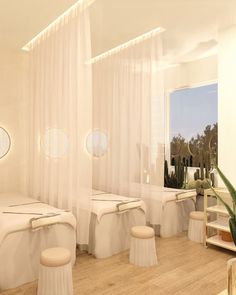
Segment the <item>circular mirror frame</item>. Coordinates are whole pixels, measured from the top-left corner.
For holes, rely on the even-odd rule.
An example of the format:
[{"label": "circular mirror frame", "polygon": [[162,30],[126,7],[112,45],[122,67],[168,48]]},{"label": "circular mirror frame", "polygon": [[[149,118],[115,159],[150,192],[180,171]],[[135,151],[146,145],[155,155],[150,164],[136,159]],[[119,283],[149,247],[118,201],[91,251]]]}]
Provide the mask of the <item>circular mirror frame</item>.
[{"label": "circular mirror frame", "polygon": [[[87,136],[86,139],[85,144],[87,152],[92,156],[96,158],[98,158],[102,157],[107,153],[108,147],[108,137],[106,133],[105,132],[98,129],[93,129],[95,130],[90,131]],[[99,147],[99,151],[98,153],[94,152],[95,147],[93,144],[93,136],[96,134],[98,134],[98,138],[100,135],[102,138],[103,146],[100,145]]]},{"label": "circular mirror frame", "polygon": [[11,139],[9,134],[5,128],[1,127],[0,126],[0,131],[1,131],[5,132],[2,134],[5,134],[8,140],[8,146],[6,150],[1,154],[1,150],[0,153],[0,159],[1,159],[7,155],[10,150],[11,146]]},{"label": "circular mirror frame", "polygon": [[[69,143],[67,134],[62,130],[61,129],[53,128],[49,128],[47,129],[46,129],[40,141],[40,145],[44,152],[44,153],[47,157],[56,159],[61,158],[67,153]],[[60,151],[58,150],[54,151],[55,147],[53,146],[48,146],[52,143],[54,143],[52,139],[53,137],[57,139],[59,138],[60,139],[59,141],[63,142],[63,146],[60,145]]]}]

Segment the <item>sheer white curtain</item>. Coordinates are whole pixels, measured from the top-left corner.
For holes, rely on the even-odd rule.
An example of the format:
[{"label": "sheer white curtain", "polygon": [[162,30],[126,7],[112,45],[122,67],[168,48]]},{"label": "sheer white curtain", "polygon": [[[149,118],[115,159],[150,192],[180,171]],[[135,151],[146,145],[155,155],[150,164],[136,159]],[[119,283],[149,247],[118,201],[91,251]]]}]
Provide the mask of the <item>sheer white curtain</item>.
[{"label": "sheer white curtain", "polygon": [[93,160],[93,184],[94,188],[100,190],[128,196],[144,196],[149,193],[152,187],[150,184],[157,186],[163,186],[164,148],[164,97],[162,72],[160,66],[162,55],[162,42],[160,34],[154,34],[147,39],[140,40],[126,48],[122,48],[95,61],[93,65],[93,128],[101,131],[107,134],[108,138],[108,149],[105,155]]},{"label": "sheer white curtain", "polygon": [[77,243],[86,245],[88,241],[89,218],[92,172],[91,159],[85,150],[84,144],[87,133],[91,130],[92,122],[91,74],[89,62],[90,56],[90,33],[88,12],[84,4],[82,1],[71,10],[59,19],[30,44],[30,82],[31,88],[30,97],[31,101],[30,110],[30,153],[29,157],[30,181],[29,190],[32,197],[58,207],[71,210],[76,215],[78,222],[78,232]]}]

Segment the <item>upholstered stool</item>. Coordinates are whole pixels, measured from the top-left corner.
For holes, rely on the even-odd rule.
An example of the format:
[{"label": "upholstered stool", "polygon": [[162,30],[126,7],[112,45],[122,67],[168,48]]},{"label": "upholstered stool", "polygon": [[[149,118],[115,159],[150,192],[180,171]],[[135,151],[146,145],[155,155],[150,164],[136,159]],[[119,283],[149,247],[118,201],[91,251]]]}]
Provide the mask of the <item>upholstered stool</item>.
[{"label": "upholstered stool", "polygon": [[45,250],[41,253],[40,262],[39,275],[38,286],[38,290],[37,295],[73,295],[72,271],[71,260],[71,255],[69,250],[62,248],[56,247],[58,248],[50,248]]},{"label": "upholstered stool", "polygon": [[[204,218],[204,212],[200,211],[192,211],[191,213],[190,211],[189,221],[188,234],[188,238],[193,241],[200,243],[203,243],[204,227],[204,222],[203,224]],[[209,213],[208,216],[209,218]]]},{"label": "upholstered stool", "polygon": [[155,265],[157,264],[157,260],[155,244],[155,237],[153,228],[145,226],[136,226],[131,228],[130,254],[129,259],[130,263],[134,264],[138,266],[150,266]]}]

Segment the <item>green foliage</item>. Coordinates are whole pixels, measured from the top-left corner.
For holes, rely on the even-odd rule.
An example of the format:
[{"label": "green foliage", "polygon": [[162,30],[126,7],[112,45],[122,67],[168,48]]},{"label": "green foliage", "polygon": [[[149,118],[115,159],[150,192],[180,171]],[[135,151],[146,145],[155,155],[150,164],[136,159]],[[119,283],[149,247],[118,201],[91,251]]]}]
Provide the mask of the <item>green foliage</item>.
[{"label": "green foliage", "polygon": [[228,212],[230,217],[229,221],[229,225],[232,237],[235,244],[236,246],[236,214],[235,210],[236,206],[236,191],[234,187],[231,183],[219,168],[216,165],[216,169],[218,173],[223,181],[229,192],[232,199],[233,207],[233,209],[229,206],[215,190],[212,186],[211,188],[216,196],[225,207],[226,208]]},{"label": "green foliage", "polygon": [[222,179],[228,190],[232,198],[234,204],[236,204],[236,191],[232,184],[230,182],[218,167],[216,165],[216,169],[218,173]]},{"label": "green foliage", "polygon": [[[200,174],[201,179],[205,178],[209,178],[209,172],[211,168],[211,165],[213,162],[217,163],[217,140],[218,128],[217,123],[215,124],[206,126],[202,134],[197,134],[196,137],[192,137],[189,142],[183,137],[179,133],[179,135],[172,138],[171,145],[171,160],[172,160],[179,156],[186,161],[188,161],[188,166],[197,167],[201,167],[201,176]],[[204,173],[203,168],[205,168],[205,176]]]},{"label": "green foliage", "polygon": [[230,217],[229,222],[230,230],[233,240],[236,246],[236,223],[235,219],[231,218]]},{"label": "green foliage", "polygon": [[175,162],[175,168],[174,172],[172,171],[170,175],[168,169],[168,164],[167,160],[165,160],[164,173],[164,185],[165,187],[174,188],[185,188],[186,186],[186,180],[187,170],[187,166],[182,162],[180,157],[178,157]]},{"label": "green foliage", "polygon": [[168,164],[167,160],[165,160],[164,173],[164,185],[165,187],[176,188],[177,186],[177,179],[176,175],[172,172],[171,173],[169,176],[168,168]]},{"label": "green foliage", "polygon": [[195,181],[195,185],[196,191],[198,195],[202,195],[203,197],[204,193],[204,190],[210,188],[211,186],[209,184],[209,180],[207,179],[202,179],[204,180],[198,179],[196,180]]}]

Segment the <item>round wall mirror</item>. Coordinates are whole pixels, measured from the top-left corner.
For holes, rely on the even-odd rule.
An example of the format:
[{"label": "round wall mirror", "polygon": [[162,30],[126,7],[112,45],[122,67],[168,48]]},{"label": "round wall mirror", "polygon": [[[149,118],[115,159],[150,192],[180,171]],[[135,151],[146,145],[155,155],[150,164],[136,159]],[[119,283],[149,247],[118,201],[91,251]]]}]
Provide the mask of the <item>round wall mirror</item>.
[{"label": "round wall mirror", "polygon": [[104,155],[107,151],[108,145],[108,139],[107,135],[103,132],[99,130],[93,130],[95,131],[90,132],[86,140],[86,146],[87,150],[92,156],[96,157],[100,157]]},{"label": "round wall mirror", "polygon": [[0,159],[2,158],[9,152],[11,144],[10,137],[8,133],[4,128],[0,127]]},{"label": "round wall mirror", "polygon": [[50,157],[55,158],[59,158],[66,154],[68,147],[68,138],[66,134],[61,130],[57,129],[47,129],[45,133],[41,140],[41,145],[44,150],[45,154]]}]

